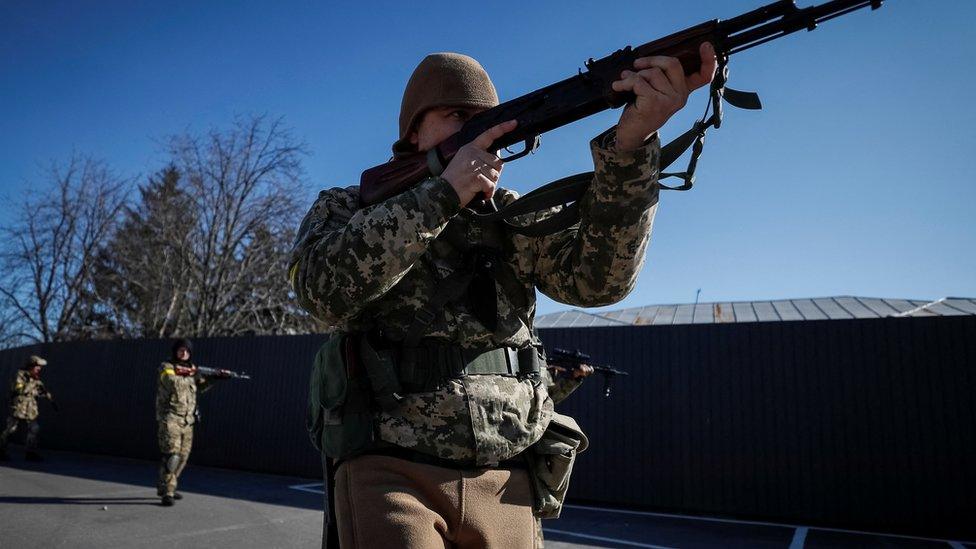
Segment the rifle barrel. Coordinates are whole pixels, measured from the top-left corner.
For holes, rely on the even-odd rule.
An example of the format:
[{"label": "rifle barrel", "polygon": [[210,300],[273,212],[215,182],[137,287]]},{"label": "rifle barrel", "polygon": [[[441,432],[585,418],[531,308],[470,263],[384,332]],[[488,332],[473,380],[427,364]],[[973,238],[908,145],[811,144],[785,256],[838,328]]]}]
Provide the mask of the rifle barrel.
[{"label": "rifle barrel", "polygon": [[[803,29],[814,30],[818,24],[866,7],[876,9],[881,6],[883,0],[832,0],[823,4],[799,8],[790,0],[784,0],[732,19],[720,22],[718,26],[719,34],[727,36],[722,43],[729,56]],[[764,22],[779,17],[776,21]],[[771,8],[767,13],[764,8]]]}]

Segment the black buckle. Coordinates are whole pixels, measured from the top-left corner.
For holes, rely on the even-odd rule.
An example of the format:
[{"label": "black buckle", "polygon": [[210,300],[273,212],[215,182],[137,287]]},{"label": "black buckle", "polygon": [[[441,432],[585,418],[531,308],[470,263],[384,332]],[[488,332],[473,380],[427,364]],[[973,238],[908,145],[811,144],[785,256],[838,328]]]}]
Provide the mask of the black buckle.
[{"label": "black buckle", "polygon": [[426,309],[419,309],[415,314],[415,322],[421,325],[428,325],[436,318],[436,314]]}]

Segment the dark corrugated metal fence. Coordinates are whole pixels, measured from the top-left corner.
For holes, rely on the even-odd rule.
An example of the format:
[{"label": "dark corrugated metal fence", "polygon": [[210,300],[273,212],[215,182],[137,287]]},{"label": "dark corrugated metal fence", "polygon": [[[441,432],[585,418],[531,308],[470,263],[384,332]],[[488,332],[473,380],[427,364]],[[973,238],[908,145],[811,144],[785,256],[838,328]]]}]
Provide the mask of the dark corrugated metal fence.
[{"label": "dark corrugated metal fence", "polygon": [[[593,378],[559,408],[577,418],[591,438],[591,449],[581,456],[571,490],[571,498],[618,505],[950,537],[976,537],[973,515],[976,504],[976,370],[976,317],[949,317],[591,328],[542,330],[547,346],[579,348],[632,374],[615,380],[612,399],[603,400],[600,378]],[[203,365],[249,371],[252,381],[224,381],[201,399],[203,422],[196,432],[192,463],[317,477],[320,463],[304,432],[304,413],[309,367],[323,336],[220,338],[195,341],[194,359]],[[169,354],[169,341],[138,340],[60,344],[0,351],[0,375],[7,379],[29,354],[37,352],[50,359],[44,378],[63,406],[59,415],[42,405],[42,446],[151,459],[157,458],[154,401],[157,364]]]},{"label": "dark corrugated metal fence", "polygon": [[937,536],[976,538],[976,316],[957,317],[754,323],[543,330],[541,335],[547,346],[579,348],[632,374],[615,380],[612,398],[603,401],[599,381],[589,382],[559,407],[576,418],[591,437],[591,449],[580,457],[580,475],[574,476],[571,494],[577,498],[664,509]]}]

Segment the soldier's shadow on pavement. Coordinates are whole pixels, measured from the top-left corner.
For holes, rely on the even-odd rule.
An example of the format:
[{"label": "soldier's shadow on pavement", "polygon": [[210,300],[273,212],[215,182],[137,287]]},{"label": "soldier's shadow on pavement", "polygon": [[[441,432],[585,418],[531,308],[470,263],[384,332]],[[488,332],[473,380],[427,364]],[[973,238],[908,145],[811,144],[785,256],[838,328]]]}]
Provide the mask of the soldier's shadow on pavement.
[{"label": "soldier's shadow on pavement", "polygon": [[[134,488],[136,494],[141,487],[146,490],[146,497],[127,497],[97,496],[99,489],[89,485],[76,487],[69,492],[90,495],[82,498],[60,497],[55,493],[39,497],[11,496],[9,492],[0,497],[0,503],[107,505],[160,505],[160,500],[156,495],[156,484],[159,462],[42,449],[45,459],[41,462],[24,461],[21,453],[14,448],[9,461],[0,462],[0,473],[3,468],[124,485]],[[316,510],[322,508],[322,495],[291,489],[290,485],[307,483],[315,480],[199,466],[194,463],[191,456],[191,462],[181,477],[178,490],[189,498],[200,495],[242,500]],[[66,479],[61,485],[65,487],[72,485],[72,481]]]},{"label": "soldier's shadow on pavement", "polygon": [[119,498],[105,497],[10,497],[0,496],[0,504],[41,504],[48,505],[52,504],[61,505],[98,505],[102,506],[117,505],[161,505],[159,498],[155,497],[117,497]]}]

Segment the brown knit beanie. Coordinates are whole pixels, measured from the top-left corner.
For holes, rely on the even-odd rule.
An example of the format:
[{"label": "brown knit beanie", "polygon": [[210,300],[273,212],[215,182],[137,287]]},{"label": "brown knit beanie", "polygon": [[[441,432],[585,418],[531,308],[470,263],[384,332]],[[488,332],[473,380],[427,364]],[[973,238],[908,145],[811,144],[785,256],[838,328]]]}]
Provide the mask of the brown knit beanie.
[{"label": "brown knit beanie", "polygon": [[474,59],[460,53],[433,53],[424,58],[411,75],[404,92],[399,119],[400,138],[393,146],[394,156],[416,151],[408,138],[410,133],[420,121],[425,111],[437,107],[478,107],[491,108],[499,104],[496,90],[484,68]]}]

